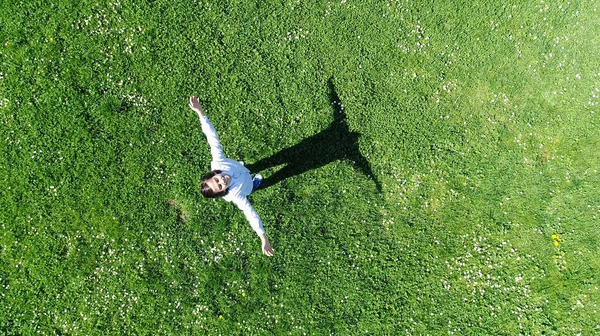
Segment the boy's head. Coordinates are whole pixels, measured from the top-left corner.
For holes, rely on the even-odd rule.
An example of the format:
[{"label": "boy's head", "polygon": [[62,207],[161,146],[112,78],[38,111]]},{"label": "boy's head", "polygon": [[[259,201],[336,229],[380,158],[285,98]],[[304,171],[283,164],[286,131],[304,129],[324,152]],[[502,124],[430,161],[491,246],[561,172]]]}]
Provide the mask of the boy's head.
[{"label": "boy's head", "polygon": [[219,170],[214,170],[207,173],[203,176],[201,181],[200,188],[202,195],[208,198],[218,198],[227,195],[227,189],[231,183],[231,176],[224,174]]}]

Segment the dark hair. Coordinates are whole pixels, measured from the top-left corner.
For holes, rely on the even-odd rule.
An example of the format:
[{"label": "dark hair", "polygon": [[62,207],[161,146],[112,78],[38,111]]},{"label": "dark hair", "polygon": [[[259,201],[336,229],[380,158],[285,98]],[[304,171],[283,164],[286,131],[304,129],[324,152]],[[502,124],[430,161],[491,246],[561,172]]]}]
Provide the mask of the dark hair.
[{"label": "dark hair", "polygon": [[206,182],[212,178],[216,175],[222,173],[222,171],[218,170],[213,170],[203,175],[200,186],[200,190],[203,196],[209,198],[218,198],[227,195],[228,191],[229,190],[224,190],[220,192],[216,192],[211,189]]}]

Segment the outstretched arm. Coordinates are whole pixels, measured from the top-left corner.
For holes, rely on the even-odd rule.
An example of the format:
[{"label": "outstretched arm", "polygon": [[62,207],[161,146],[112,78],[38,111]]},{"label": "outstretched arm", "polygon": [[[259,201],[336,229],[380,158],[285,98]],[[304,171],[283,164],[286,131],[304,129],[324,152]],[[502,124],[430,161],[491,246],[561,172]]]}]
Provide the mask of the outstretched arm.
[{"label": "outstretched arm", "polygon": [[268,256],[273,256],[274,252],[271,246],[270,242],[266,236],[265,231],[263,227],[262,222],[258,214],[254,209],[246,197],[241,197],[233,199],[233,201],[240,210],[242,210],[246,218],[250,224],[253,229],[261,239],[262,247],[262,253]]},{"label": "outstretched arm", "polygon": [[226,158],[225,156],[217,134],[212,124],[208,118],[205,114],[203,109],[199,103],[197,97],[191,96],[189,104],[190,108],[195,111],[198,115],[202,126],[202,130],[205,134],[210,147],[213,162],[214,161],[220,161]]}]

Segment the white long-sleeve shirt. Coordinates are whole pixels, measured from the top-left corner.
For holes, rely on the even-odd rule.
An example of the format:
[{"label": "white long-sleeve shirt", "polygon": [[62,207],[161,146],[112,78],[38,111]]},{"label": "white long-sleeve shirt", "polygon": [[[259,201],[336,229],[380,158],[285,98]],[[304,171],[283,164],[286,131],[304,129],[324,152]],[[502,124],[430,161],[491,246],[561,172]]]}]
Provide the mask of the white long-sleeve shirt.
[{"label": "white long-sleeve shirt", "polygon": [[252,192],[253,186],[252,178],[249,170],[237,161],[225,157],[224,153],[217,134],[212,124],[206,116],[200,118],[203,131],[207,138],[210,148],[212,158],[211,165],[211,170],[219,170],[223,173],[231,176],[231,183],[228,189],[228,194],[221,198],[229,202],[233,202],[244,214],[254,231],[260,236],[265,234],[261,219],[246,197]]}]

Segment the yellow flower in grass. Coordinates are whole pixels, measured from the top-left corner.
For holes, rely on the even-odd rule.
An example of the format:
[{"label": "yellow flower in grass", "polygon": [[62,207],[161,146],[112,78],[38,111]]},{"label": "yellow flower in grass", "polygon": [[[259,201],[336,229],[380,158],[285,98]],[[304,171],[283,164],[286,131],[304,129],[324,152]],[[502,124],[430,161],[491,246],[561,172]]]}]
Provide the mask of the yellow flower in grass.
[{"label": "yellow flower in grass", "polygon": [[555,247],[556,245],[558,247],[559,246],[559,242],[555,240],[553,243]]},{"label": "yellow flower in grass", "polygon": [[558,235],[557,234],[553,234],[552,237],[552,239],[557,240],[558,240]]},{"label": "yellow flower in grass", "polygon": [[246,295],[246,293],[244,292],[242,292],[242,297],[245,297]]},{"label": "yellow flower in grass", "polygon": [[221,315],[219,315],[219,319],[223,319],[223,316]]}]

